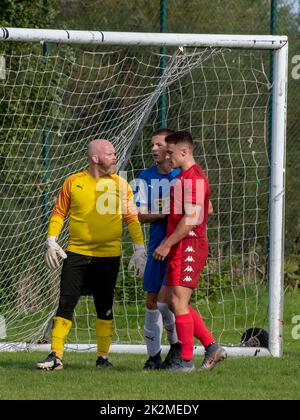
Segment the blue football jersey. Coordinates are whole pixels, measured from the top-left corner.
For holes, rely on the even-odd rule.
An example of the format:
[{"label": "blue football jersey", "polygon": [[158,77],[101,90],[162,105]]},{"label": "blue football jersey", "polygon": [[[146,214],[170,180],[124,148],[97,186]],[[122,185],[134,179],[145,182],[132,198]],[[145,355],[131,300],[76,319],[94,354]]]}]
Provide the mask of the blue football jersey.
[{"label": "blue football jersey", "polygon": [[[167,174],[162,174],[158,172],[156,164],[153,166],[144,170],[140,173],[137,187],[135,189],[135,199],[137,206],[147,206],[149,213],[159,213],[163,210],[165,211],[169,208],[170,200],[170,190],[172,185],[172,181],[181,173],[180,169],[175,169]],[[149,253],[153,252],[165,237],[167,232],[167,218],[151,223],[150,228],[149,249]]]}]

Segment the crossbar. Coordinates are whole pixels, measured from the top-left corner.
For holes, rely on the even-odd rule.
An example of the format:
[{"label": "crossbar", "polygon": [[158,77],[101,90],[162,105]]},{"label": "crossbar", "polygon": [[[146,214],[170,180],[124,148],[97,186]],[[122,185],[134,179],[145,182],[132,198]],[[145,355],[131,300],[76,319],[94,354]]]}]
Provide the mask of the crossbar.
[{"label": "crossbar", "polygon": [[259,49],[278,49],[284,46],[288,40],[287,36],[251,35],[217,35],[158,33],[118,32],[86,31],[43,29],[17,28],[11,28],[1,27],[0,32],[0,40],[8,41],[27,42],[42,42],[82,44],[132,45],[175,46],[210,47],[244,48]]}]

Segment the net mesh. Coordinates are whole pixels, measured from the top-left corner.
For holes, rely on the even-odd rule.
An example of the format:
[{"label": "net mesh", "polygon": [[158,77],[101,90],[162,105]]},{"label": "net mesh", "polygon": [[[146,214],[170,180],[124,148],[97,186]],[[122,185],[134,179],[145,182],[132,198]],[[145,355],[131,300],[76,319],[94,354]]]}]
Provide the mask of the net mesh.
[{"label": "net mesh", "polygon": [[[167,68],[161,69],[161,55],[154,49],[129,48],[84,51],[66,46],[53,48],[46,57],[34,47],[25,54],[9,52],[3,55],[0,85],[0,171],[0,254],[1,262],[0,285],[0,314],[6,330],[0,337],[0,342],[36,342],[45,337],[58,302],[60,270],[50,273],[45,267],[43,256],[47,227],[53,203],[65,178],[87,167],[86,146],[93,138],[108,138],[116,147],[120,169],[127,172],[128,180],[136,178],[141,170],[152,165],[150,145],[151,133],[161,125],[162,115],[170,129],[191,130],[196,146],[196,160],[208,176],[211,186],[211,199],[214,209],[208,224],[210,255],[197,291],[193,294],[193,302],[218,340],[225,344],[238,343],[243,332],[253,326],[265,327],[267,322],[266,268],[268,241],[268,197],[269,191],[268,122],[270,86],[265,68],[269,53],[210,49],[181,48],[167,51]],[[143,343],[144,294],[141,281],[127,271],[127,262],[133,250],[125,230],[121,266],[115,297],[115,343]],[[95,344],[95,310],[91,297],[82,297],[77,307],[69,342]],[[62,246],[67,246],[67,222],[59,241]],[[160,107],[160,96],[165,95],[166,110]],[[143,230],[148,239],[148,227]]]}]

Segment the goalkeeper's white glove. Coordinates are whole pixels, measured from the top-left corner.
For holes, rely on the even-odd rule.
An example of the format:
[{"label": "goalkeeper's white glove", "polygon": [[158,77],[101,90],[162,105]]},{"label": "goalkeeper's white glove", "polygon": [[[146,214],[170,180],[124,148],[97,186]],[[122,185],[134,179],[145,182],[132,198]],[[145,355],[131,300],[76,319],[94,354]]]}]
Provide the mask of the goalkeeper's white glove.
[{"label": "goalkeeper's white glove", "polygon": [[56,237],[52,236],[53,237],[48,237],[48,238],[45,245],[46,245],[45,259],[46,264],[49,269],[54,270],[58,268],[59,266],[58,255],[64,259],[68,258],[66,254],[63,250],[57,243],[56,241]]},{"label": "goalkeeper's white glove", "polygon": [[146,263],[146,253],[144,245],[134,245],[134,253],[130,260],[128,267],[129,272],[130,271],[134,269],[135,276],[142,277],[143,277]]}]

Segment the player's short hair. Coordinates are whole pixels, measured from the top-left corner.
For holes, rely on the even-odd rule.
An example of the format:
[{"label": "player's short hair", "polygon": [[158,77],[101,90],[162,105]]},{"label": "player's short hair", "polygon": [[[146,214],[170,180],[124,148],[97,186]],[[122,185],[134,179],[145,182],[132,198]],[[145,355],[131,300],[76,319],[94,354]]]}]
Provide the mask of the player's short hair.
[{"label": "player's short hair", "polygon": [[181,143],[188,144],[193,150],[194,144],[193,139],[191,133],[188,131],[178,131],[171,134],[166,137],[166,143],[173,144],[177,144]]},{"label": "player's short hair", "polygon": [[175,133],[175,131],[167,128],[161,128],[153,132],[151,137],[154,138],[152,137],[158,136],[165,135],[163,136],[168,136]]}]

